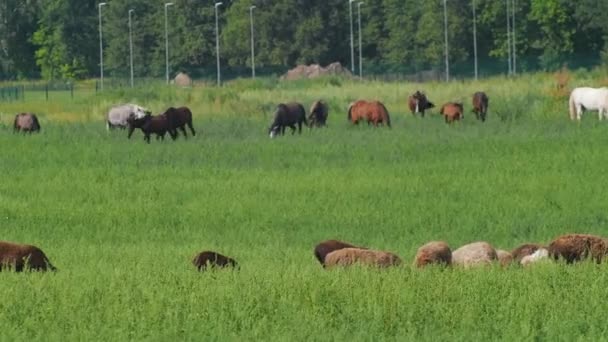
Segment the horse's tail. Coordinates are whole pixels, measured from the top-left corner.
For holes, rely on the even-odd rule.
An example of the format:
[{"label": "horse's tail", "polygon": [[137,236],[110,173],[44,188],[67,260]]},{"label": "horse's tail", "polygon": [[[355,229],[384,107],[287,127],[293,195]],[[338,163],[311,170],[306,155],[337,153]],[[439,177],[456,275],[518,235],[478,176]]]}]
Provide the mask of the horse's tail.
[{"label": "horse's tail", "polygon": [[354,102],[350,104],[348,110],[347,119],[348,121],[352,121],[352,112],[355,102]]},{"label": "horse's tail", "polygon": [[382,108],[385,114],[386,118],[387,125],[390,129],[391,125],[390,116],[388,111],[384,104],[380,102],[379,103],[379,104]]},{"label": "horse's tail", "polygon": [[301,111],[301,116],[305,125],[307,126],[309,125],[307,119],[306,111],[304,107],[300,104],[299,107],[300,113]]},{"label": "horse's tail", "polygon": [[575,120],[576,116],[576,106],[574,96],[574,91],[573,91],[570,96],[569,99],[569,112],[571,120]]}]

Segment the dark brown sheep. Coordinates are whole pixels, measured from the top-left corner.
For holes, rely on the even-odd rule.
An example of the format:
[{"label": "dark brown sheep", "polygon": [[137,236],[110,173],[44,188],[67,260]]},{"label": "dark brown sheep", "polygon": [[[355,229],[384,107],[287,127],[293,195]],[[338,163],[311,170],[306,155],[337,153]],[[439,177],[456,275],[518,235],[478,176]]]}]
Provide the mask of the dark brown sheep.
[{"label": "dark brown sheep", "polygon": [[316,259],[320,262],[323,267],[325,267],[325,259],[328,254],[334,251],[345,248],[360,248],[364,249],[364,248],[353,245],[349,243],[336,240],[327,240],[320,243],[315,247],[314,252]]},{"label": "dark brown sheep", "polygon": [[147,113],[142,119],[138,119],[131,117],[127,120],[129,128],[128,135],[129,140],[135,128],[140,128],[144,134],[144,140],[148,143],[150,143],[150,135],[153,133],[157,135],[157,140],[159,137],[163,140],[166,133],[170,131],[170,127],[168,119],[164,114],[153,116]]},{"label": "dark brown sheep", "polygon": [[415,266],[420,268],[428,265],[435,264],[450,266],[452,262],[452,253],[450,248],[446,242],[440,241],[432,241],[420,247],[417,251],[414,263]]},{"label": "dark brown sheep", "polygon": [[33,132],[39,132],[41,128],[38,119],[36,115],[31,113],[20,113],[15,116],[13,127],[15,132],[19,132],[19,131],[32,133]]},{"label": "dark brown sheep", "polygon": [[199,271],[204,271],[208,268],[219,268],[234,267],[238,268],[238,263],[234,259],[212,251],[203,251],[195,256],[192,262]]},{"label": "dark brown sheep", "polygon": [[56,269],[50,262],[44,252],[37,247],[30,245],[26,245],[8,242],[4,241],[0,241],[0,270],[7,269],[19,272],[26,270],[45,271],[49,270],[56,271]]},{"label": "dark brown sheep", "polygon": [[511,254],[515,263],[520,263],[523,258],[536,252],[539,248],[543,248],[543,246],[539,244],[531,243],[527,243],[519,246],[511,251]]},{"label": "dark brown sheep", "polygon": [[556,260],[563,259],[568,263],[571,263],[583,260],[590,257],[598,263],[601,263],[603,259],[608,253],[608,243],[604,238],[597,236],[585,234],[567,234],[558,237],[548,245],[549,256]]}]

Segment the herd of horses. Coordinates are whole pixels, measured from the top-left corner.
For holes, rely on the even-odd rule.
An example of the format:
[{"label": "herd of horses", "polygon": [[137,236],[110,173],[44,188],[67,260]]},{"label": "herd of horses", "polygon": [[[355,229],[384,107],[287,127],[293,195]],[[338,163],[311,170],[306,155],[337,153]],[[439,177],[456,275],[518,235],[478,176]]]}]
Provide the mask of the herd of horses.
[{"label": "herd of horses", "polygon": [[[431,241],[418,248],[413,264],[414,267],[420,268],[432,265],[449,266],[468,268],[496,264],[503,266],[518,265],[524,266],[544,260],[551,259],[558,261],[562,260],[569,264],[589,259],[599,264],[608,258],[608,238],[586,234],[566,234],[557,237],[547,245],[535,243],[525,243],[509,251],[494,248],[489,242],[479,241],[466,244],[452,251],[445,241]],[[383,268],[402,265],[402,259],[395,253],[372,249],[337,240],[326,240],[316,245],[312,253],[324,269],[357,265]],[[0,241],[0,272],[4,269],[20,272],[28,270],[37,271],[56,271],[57,269],[42,250],[35,246],[4,241]],[[204,251],[195,255],[192,263],[200,272],[211,268],[241,268],[235,259],[213,251]]]}]

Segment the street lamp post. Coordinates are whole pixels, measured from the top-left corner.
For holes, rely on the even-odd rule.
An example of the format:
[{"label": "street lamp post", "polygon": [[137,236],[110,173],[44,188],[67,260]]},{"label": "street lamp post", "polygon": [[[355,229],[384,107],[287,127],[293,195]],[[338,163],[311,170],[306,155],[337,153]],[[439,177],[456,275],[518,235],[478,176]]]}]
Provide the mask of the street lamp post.
[{"label": "street lamp post", "polygon": [[252,78],[255,79],[255,63],[254,42],[254,27],[253,14],[253,10],[257,7],[255,6],[250,6],[249,10],[250,12],[250,18],[251,38],[251,62],[252,74]]},{"label": "street lamp post", "polygon": [[365,4],[363,3],[365,2],[358,2],[357,6],[358,10],[358,19],[359,47],[359,75],[361,80],[363,79],[362,76],[362,42],[361,21],[361,5]]},{"label": "street lamp post", "polygon": [[513,73],[515,76],[516,72],[516,37],[515,26],[516,10],[515,8],[516,0],[512,0],[512,10],[513,14],[512,23],[512,43],[513,57],[512,61],[513,65]]},{"label": "street lamp post", "polygon": [[473,0],[472,6],[473,14],[473,39],[474,61],[474,74],[475,80],[478,80],[478,66],[477,45],[477,39],[476,18],[476,4],[475,0]]},{"label": "street lamp post", "polygon": [[103,90],[104,73],[103,64],[103,44],[102,23],[102,15],[101,10],[103,6],[107,5],[107,3],[106,2],[102,2],[98,4],[99,26],[99,34],[100,56],[100,90]]},{"label": "street lamp post", "polygon": [[509,4],[511,0],[506,0],[506,10],[507,28],[507,32],[506,37],[507,41],[508,57],[508,74],[511,75],[512,73],[511,49],[510,28],[510,21],[511,21],[510,17],[510,13]]},{"label": "street lamp post", "polygon": [[134,86],[134,80],[133,61],[133,51],[132,30],[132,14],[134,11],[133,9],[129,9],[128,14],[129,37],[130,62],[130,82],[132,89]]},{"label": "street lamp post", "polygon": [[447,17],[447,0],[443,0],[444,14],[444,28],[445,50],[445,64],[446,80],[448,83],[450,79],[449,68],[449,57],[448,36],[448,31],[447,24],[448,26]]},{"label": "street lamp post", "polygon": [[174,3],[170,2],[164,4],[165,25],[165,45],[166,65],[166,83],[169,84],[169,52],[168,33],[168,19],[167,17],[168,7],[174,5],[172,4]]},{"label": "street lamp post", "polygon": [[351,55],[351,70],[354,75],[355,70],[354,53],[354,43],[353,22],[353,13],[352,5],[355,0],[349,0],[350,18],[350,35]]},{"label": "street lamp post", "polygon": [[220,66],[219,44],[219,34],[218,13],[218,7],[222,5],[224,3],[220,2],[216,2],[214,6],[215,8],[215,22],[216,44],[216,50],[217,72],[217,83],[218,87],[221,83]]}]

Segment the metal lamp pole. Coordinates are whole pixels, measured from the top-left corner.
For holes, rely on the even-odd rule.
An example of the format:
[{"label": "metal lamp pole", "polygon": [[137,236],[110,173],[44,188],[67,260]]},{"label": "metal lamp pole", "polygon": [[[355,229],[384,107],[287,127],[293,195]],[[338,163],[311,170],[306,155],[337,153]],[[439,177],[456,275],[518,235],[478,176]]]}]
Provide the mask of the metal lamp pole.
[{"label": "metal lamp pole", "polygon": [[255,6],[250,6],[249,10],[250,12],[250,18],[251,38],[251,62],[252,74],[252,78],[255,79],[255,63],[254,42],[254,29],[253,10],[257,7]]},{"label": "metal lamp pole", "polygon": [[508,57],[508,74],[511,75],[512,73],[511,51],[510,27],[510,20],[511,22],[510,15],[509,4],[511,0],[506,0],[506,10],[507,28],[507,32],[506,37],[507,41]]},{"label": "metal lamp pole", "polygon": [[472,6],[473,14],[473,38],[474,60],[474,74],[475,80],[478,80],[478,66],[477,45],[477,39],[476,18],[476,4],[475,0],[473,0]]},{"label": "metal lamp pole", "polygon": [[103,44],[102,23],[102,15],[101,10],[103,6],[107,5],[107,3],[106,2],[102,2],[98,4],[99,26],[99,34],[100,56],[100,89],[103,90],[104,86],[104,77],[103,58]]},{"label": "metal lamp pole", "polygon": [[516,72],[516,43],[515,26],[516,10],[515,8],[516,0],[512,0],[512,10],[513,14],[512,23],[511,29],[512,27],[512,44],[513,56],[512,60],[513,68],[513,73],[515,76]]},{"label": "metal lamp pole", "polygon": [[353,23],[353,13],[352,4],[357,0],[349,0],[350,18],[350,35],[351,55],[351,70],[354,75],[355,70],[354,53],[354,44]]},{"label": "metal lamp pole", "polygon": [[358,10],[358,19],[359,47],[359,75],[361,80],[363,79],[362,76],[362,42],[361,21],[361,5],[365,4],[363,3],[365,2],[358,2],[357,6]]},{"label": "metal lamp pole", "polygon": [[174,4],[170,2],[164,4],[165,25],[165,45],[166,65],[166,83],[169,84],[169,52],[168,33],[168,26],[167,11],[168,7],[173,5]]},{"label": "metal lamp pole", "polygon": [[132,14],[134,11],[133,9],[129,9],[128,14],[129,37],[130,62],[130,82],[132,89],[134,86],[134,80],[133,61],[133,51],[132,30]]},{"label": "metal lamp pole", "polygon": [[219,34],[218,13],[218,7],[222,5],[224,3],[220,2],[216,2],[214,6],[215,8],[215,22],[216,44],[216,48],[217,70],[217,83],[218,87],[221,83],[220,66],[219,44]]},{"label": "metal lamp pole", "polygon": [[445,54],[445,62],[446,78],[446,82],[449,82],[450,78],[449,69],[449,56],[448,39],[448,35],[447,24],[448,26],[447,17],[447,0],[443,0],[444,12],[444,22]]}]

